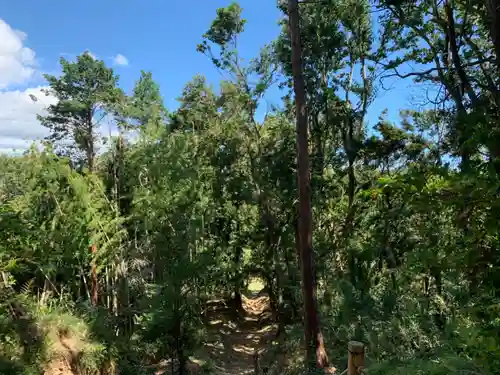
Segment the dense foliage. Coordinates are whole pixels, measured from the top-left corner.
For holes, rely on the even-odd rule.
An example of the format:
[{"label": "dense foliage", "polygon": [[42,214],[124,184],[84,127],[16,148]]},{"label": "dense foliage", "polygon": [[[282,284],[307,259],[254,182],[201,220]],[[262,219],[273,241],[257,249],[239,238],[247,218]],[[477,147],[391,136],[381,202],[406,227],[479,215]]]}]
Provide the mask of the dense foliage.
[{"label": "dense foliage", "polygon": [[[296,144],[291,43],[285,20],[281,34],[246,66],[238,56],[237,43],[245,25],[239,5],[220,9],[198,47],[228,77],[217,92],[199,75],[181,92],[179,109],[168,113],[151,73],[142,72],[131,95],[123,93],[112,70],[85,52],[73,62],[62,59],[62,77],[47,76],[49,92],[59,100],[40,121],[52,131],[43,151],[33,148],[20,157],[0,157],[0,373],[34,373],[50,353],[40,345],[42,332],[77,330],[91,343],[82,349],[87,368],[101,368],[115,362],[123,373],[138,374],[149,364],[172,357],[182,365],[207,339],[202,317],[206,301],[222,295],[238,310],[248,281],[253,276],[264,280],[278,328],[278,350],[286,352],[290,369],[302,355],[302,298],[297,246],[297,207]],[[314,271],[320,322],[331,364],[344,365],[347,342],[354,339],[366,343],[369,372],[401,374],[500,373],[500,62],[498,1],[450,0],[389,1],[329,0],[299,2],[301,42],[310,141]],[[391,123],[383,112],[374,128],[367,128],[367,111],[388,80],[412,79],[428,91],[425,107],[401,109],[400,123]],[[255,113],[269,86],[280,84],[284,103],[258,122]],[[111,115],[121,133],[98,151],[99,120]],[[285,1],[277,5],[287,14]],[[91,297],[97,284],[97,301]]]}]

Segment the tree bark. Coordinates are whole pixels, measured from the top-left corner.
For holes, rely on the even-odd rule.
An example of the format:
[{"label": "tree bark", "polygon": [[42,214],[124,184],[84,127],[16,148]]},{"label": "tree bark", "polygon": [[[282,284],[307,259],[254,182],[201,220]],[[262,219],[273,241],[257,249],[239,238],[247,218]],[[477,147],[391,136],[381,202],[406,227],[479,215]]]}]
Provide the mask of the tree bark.
[{"label": "tree bark", "polygon": [[[497,74],[500,74],[500,0],[487,0],[486,3],[487,12],[489,24],[489,29],[496,56]],[[500,172],[500,149],[498,137],[492,141],[493,145],[490,148],[492,155],[494,167],[498,175]],[[496,93],[497,103],[497,112],[498,114],[500,103],[500,97],[498,85],[492,88],[497,89]],[[498,119],[496,125],[500,127],[500,123]]]},{"label": "tree bark", "polygon": [[299,197],[299,210],[298,231],[299,249],[302,277],[302,288],[304,303],[305,339],[306,347],[306,359],[308,363],[316,363],[317,368],[328,368],[328,361],[320,328],[316,304],[316,289],[314,277],[312,246],[312,219],[310,191],[310,180],[308,146],[308,132],[305,85],[302,70],[302,62],[300,36],[298,6],[298,0],[288,0],[289,29],[291,38],[292,62],[296,112],[297,148],[297,170]]},{"label": "tree bark", "polygon": [[463,94],[467,93],[471,101],[474,106],[479,106],[479,99],[471,86],[469,78],[466,73],[462,65],[461,58],[459,54],[459,46],[455,30],[456,28],[452,6],[450,5],[448,0],[446,0],[444,4],[446,14],[447,18],[447,33],[449,41],[449,45],[448,47],[450,51],[455,72],[456,72],[460,80],[461,86],[464,92]]},{"label": "tree bark", "polygon": [[87,165],[89,173],[93,173],[94,169],[94,164],[95,154],[93,134],[93,125],[92,121],[93,117],[93,109],[89,107],[88,111],[87,116],[86,122],[87,120],[86,128],[87,134],[85,135],[87,139],[86,140],[86,148],[85,152],[86,152]]},{"label": "tree bark", "polygon": [[490,33],[495,51],[497,63],[498,70],[500,71],[500,0],[487,0],[486,3],[487,10],[489,21]]}]

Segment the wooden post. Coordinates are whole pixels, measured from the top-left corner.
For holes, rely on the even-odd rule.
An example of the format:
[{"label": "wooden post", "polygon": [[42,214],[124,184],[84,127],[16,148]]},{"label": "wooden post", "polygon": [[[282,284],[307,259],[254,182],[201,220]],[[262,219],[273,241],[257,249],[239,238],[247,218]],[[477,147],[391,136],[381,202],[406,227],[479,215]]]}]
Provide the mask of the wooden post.
[{"label": "wooden post", "polygon": [[354,341],[350,341],[348,344],[348,362],[347,375],[360,375],[358,370],[364,366],[364,344],[360,342]]}]

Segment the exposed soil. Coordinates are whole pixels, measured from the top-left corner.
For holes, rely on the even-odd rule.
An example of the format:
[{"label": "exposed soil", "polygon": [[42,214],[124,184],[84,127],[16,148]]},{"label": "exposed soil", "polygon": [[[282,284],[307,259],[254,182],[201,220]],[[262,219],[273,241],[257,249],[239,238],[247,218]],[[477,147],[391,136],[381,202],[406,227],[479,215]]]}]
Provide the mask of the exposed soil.
[{"label": "exposed soil", "polygon": [[[205,315],[208,331],[208,341],[199,356],[210,360],[214,366],[214,375],[234,375],[253,374],[255,370],[255,362],[256,354],[261,357],[270,340],[275,337],[276,328],[270,317],[269,304],[269,298],[265,295],[259,295],[249,298],[243,296],[243,314],[237,315],[225,306],[223,301],[211,301],[208,305]],[[61,355],[50,362],[46,368],[45,375],[76,375],[72,366],[72,361],[77,355],[76,350],[78,346],[67,337],[61,336],[58,344]],[[200,366],[197,361],[191,361],[186,365],[188,374],[201,374]],[[170,374],[170,363],[163,362],[156,367],[155,375]]]},{"label": "exposed soil", "polygon": [[72,370],[70,365],[67,360],[66,360],[62,358],[61,359],[53,360],[48,364],[46,369],[44,373],[44,375],[74,375],[74,372]]},{"label": "exposed soil", "polygon": [[210,332],[210,340],[206,346],[209,356],[215,365],[215,372],[218,375],[254,374],[255,364],[255,356],[258,352],[260,357],[271,339],[275,337],[276,327],[270,322],[269,300],[267,296],[248,298],[243,296],[244,315],[237,318],[228,311],[217,309],[207,314],[208,323]]},{"label": "exposed soil", "polygon": [[58,355],[55,357],[48,363],[44,372],[44,375],[75,375],[76,373],[74,370],[74,364],[78,356],[78,343],[72,340],[71,338],[64,335],[61,335],[58,342],[54,343],[54,346],[57,350]]},{"label": "exposed soil", "polygon": [[[205,312],[205,319],[208,331],[208,340],[204,348],[195,356],[196,360],[189,361],[186,369],[188,374],[197,375],[201,373],[201,367],[199,363],[208,359],[214,365],[213,374],[218,375],[235,375],[254,374],[256,353],[260,358],[271,338],[275,337],[276,327],[270,322],[269,299],[266,295],[258,295],[250,298],[243,296],[243,310],[241,314],[236,314],[233,309],[227,307],[222,300],[212,300],[207,304]],[[161,363],[154,375],[167,375],[171,372],[169,363]]]}]

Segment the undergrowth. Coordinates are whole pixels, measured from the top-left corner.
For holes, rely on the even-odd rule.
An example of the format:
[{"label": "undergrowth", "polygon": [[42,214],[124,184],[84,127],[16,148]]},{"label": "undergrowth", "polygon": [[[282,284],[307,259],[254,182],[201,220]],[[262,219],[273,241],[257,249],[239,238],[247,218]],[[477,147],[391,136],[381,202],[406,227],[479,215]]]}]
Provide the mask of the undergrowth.
[{"label": "undergrowth", "polygon": [[91,332],[89,323],[77,315],[75,311],[67,307],[42,305],[33,298],[22,295],[13,295],[3,289],[4,294],[10,294],[9,298],[5,298],[0,304],[0,374],[8,374],[31,375],[44,373],[49,374],[55,362],[58,368],[66,368],[74,373],[83,375],[98,374],[106,365],[109,359],[105,345],[95,339],[95,335]]}]

